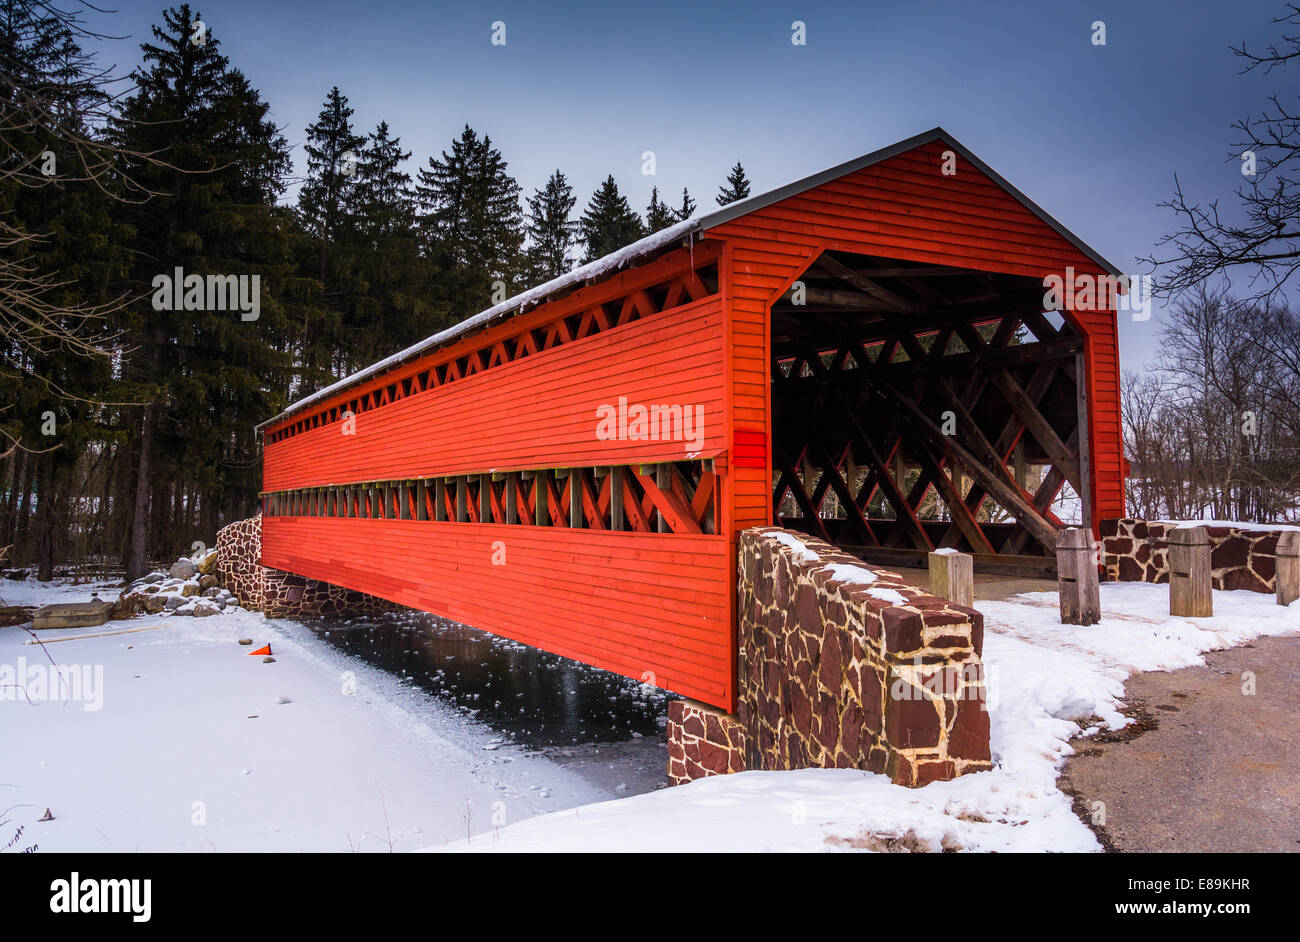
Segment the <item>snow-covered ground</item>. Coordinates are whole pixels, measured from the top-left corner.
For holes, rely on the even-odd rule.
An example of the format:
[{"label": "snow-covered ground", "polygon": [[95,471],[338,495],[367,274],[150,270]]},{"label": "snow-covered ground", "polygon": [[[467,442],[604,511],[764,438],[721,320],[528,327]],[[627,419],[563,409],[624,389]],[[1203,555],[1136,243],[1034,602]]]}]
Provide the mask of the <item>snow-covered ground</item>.
[{"label": "snow-covered ground", "polygon": [[[410,850],[724,850],[957,849],[976,851],[1088,851],[1100,849],[1056,785],[1059,767],[1079,729],[1120,728],[1122,683],[1132,671],[1173,669],[1202,663],[1202,652],[1300,629],[1300,604],[1279,609],[1270,595],[1216,591],[1214,619],[1170,619],[1167,586],[1108,583],[1102,587],[1103,623],[1089,628],[1061,626],[1054,592],[983,603],[995,770],[913,790],[894,785],[882,776],[849,770],[742,773],[612,801],[614,794],[535,754],[527,754],[432,696],[338,651],[301,625],[236,610],[202,619],[148,616],[91,629],[39,631],[46,638],[162,624],[157,630],[34,646],[21,628],[0,628],[0,674],[25,664],[31,702],[14,688],[0,688],[0,813],[2,847],[21,823],[23,845],[58,851]],[[4,583],[0,592],[11,605],[85,598],[94,587]],[[63,668],[60,688],[86,667],[76,698],[42,690],[29,671],[49,674],[45,651]],[[270,643],[275,663],[248,653]],[[36,821],[48,807],[55,820]]]},{"label": "snow-covered ground", "polygon": [[1300,602],[1280,609],[1272,596],[1244,591],[1214,592],[1214,619],[1170,618],[1167,586],[1134,583],[1102,585],[1103,622],[1088,628],[1060,625],[1056,593],[1030,593],[1007,601],[976,603],[986,616],[985,659],[988,671],[994,770],[912,790],[891,784],[884,776],[849,770],[805,770],[794,772],[751,772],[707,778],[684,786],[546,815],[439,849],[463,851],[636,851],[794,851],[841,850],[1100,851],[1092,832],[1072,813],[1070,800],[1055,787],[1060,764],[1071,751],[1067,741],[1081,730],[1119,729],[1129,721],[1119,711],[1124,679],[1134,671],[1175,669],[1202,663],[1204,651],[1237,645],[1261,635],[1300,631]]},{"label": "snow-covered ground", "polygon": [[[596,786],[544,758],[523,752],[437,699],[336,650],[301,625],[236,609],[205,618],[146,616],[93,628],[36,631],[42,639],[156,625],[155,630],[35,646],[22,628],[0,628],[0,685],[6,668],[27,680],[25,693],[13,686],[0,688],[0,823],[0,849],[22,825],[21,848],[35,843],[40,851],[292,851],[405,850],[478,834],[532,815],[613,797],[614,792]],[[11,605],[88,599],[94,587],[4,582],[0,594]],[[51,669],[46,653],[63,668],[50,692],[41,688]],[[248,654],[266,644],[272,646],[273,664]],[[102,586],[101,597],[114,598],[117,591]],[[48,807],[55,820],[37,822]]]}]

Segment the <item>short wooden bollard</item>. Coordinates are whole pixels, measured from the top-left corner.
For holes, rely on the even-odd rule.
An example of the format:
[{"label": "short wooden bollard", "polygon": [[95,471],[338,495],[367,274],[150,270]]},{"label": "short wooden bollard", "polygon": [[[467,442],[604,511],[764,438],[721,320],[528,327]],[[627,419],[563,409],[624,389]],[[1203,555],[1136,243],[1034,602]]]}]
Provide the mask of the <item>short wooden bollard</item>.
[{"label": "short wooden bollard", "polygon": [[1205,527],[1175,528],[1168,535],[1169,550],[1168,555],[1170,578],[1170,615],[1186,617],[1211,617],[1213,613],[1212,591],[1211,544]]},{"label": "short wooden bollard", "polygon": [[941,550],[928,553],[928,561],[931,593],[961,606],[972,607],[974,602],[973,577],[973,556],[949,550]]},{"label": "short wooden bollard", "polygon": [[1075,528],[1063,531],[1059,534],[1056,548],[1060,615],[1062,624],[1085,625],[1098,624],[1101,618],[1100,607],[1098,563],[1095,554],[1092,530]]},{"label": "short wooden bollard", "polygon": [[1277,604],[1285,606],[1300,597],[1300,532],[1292,531],[1283,531],[1279,537],[1276,550],[1276,594]]}]

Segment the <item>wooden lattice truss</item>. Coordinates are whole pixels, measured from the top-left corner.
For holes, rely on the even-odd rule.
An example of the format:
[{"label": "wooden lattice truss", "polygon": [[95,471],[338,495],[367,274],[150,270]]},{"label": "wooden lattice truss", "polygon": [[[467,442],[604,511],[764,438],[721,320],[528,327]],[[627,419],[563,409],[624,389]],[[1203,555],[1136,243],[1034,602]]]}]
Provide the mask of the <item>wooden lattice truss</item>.
[{"label": "wooden lattice truss", "polygon": [[1005,563],[1013,557],[1052,557],[1061,521],[1050,508],[1065,484],[1086,498],[1087,458],[1079,443],[1087,411],[1080,395],[1084,342],[1065,319],[1042,313],[1043,289],[1028,279],[854,257],[848,262],[827,253],[805,275],[803,305],[791,303],[792,294],[773,309],[773,427],[774,513],[779,522],[868,554],[917,562],[934,547],[954,547]]},{"label": "wooden lattice truss", "polygon": [[549,469],[442,476],[412,480],[368,482],[263,493],[263,512],[269,516],[337,517],[500,524],[640,532],[706,534],[717,533],[718,476],[712,460],[695,460],[648,465]]}]

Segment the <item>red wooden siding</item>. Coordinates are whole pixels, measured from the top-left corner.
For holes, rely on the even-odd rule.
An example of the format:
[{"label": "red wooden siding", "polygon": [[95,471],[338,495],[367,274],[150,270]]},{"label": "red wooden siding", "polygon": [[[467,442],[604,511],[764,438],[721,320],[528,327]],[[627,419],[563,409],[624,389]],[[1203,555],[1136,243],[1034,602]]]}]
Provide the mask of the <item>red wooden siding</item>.
[{"label": "red wooden siding", "polygon": [[[730,553],[726,535],[645,534],[576,529],[408,520],[266,516],[263,521],[263,564],[362,591],[431,612],[612,671],[730,709],[734,694]],[[596,408],[627,396],[629,403],[701,406],[704,412],[702,455],[726,449],[722,298],[714,295],[420,392],[355,416],[355,435],[344,435],[338,421],[265,445],[264,490],[497,470],[646,463],[683,459],[696,446],[682,441],[599,440]],[[471,348],[481,348],[520,331],[520,317],[359,388],[380,388]],[[526,316],[539,324],[575,306],[567,299]],[[359,396],[356,387],[315,406],[316,410],[345,404]],[[506,563],[492,566],[495,540],[505,547]],[[634,288],[641,277],[635,269],[618,279]]]},{"label": "red wooden siding", "polygon": [[[468,624],[621,674],[660,686],[709,703],[731,705],[731,640],[729,613],[733,569],[725,536],[660,535],[425,521],[308,517],[264,517],[263,522],[263,565],[316,577]],[[505,547],[505,565],[492,565],[495,540]]]},{"label": "red wooden siding", "polygon": [[[767,309],[821,252],[828,249],[1041,278],[1072,266],[1078,274],[1105,275],[1097,264],[977,168],[958,156],[954,176],[940,173],[946,144],[937,140],[770,205],[709,230],[707,237],[727,242],[724,264],[730,258],[730,341],[734,428],[765,428],[770,439],[766,344]],[[1122,450],[1118,416],[1118,347],[1114,311],[1070,312],[1078,328],[1087,335],[1091,444],[1096,518],[1123,516],[1123,480],[1119,465]],[[736,473],[736,527],[770,522],[770,476]]]},{"label": "red wooden siding", "polygon": [[693,446],[681,441],[602,441],[597,438],[597,408],[605,403],[617,407],[620,395],[632,403],[702,405],[705,437],[699,451],[706,454],[724,449],[721,304],[716,296],[521,359],[355,416],[355,435],[343,435],[341,423],[332,423],[265,446],[264,490],[478,471],[680,460]]}]

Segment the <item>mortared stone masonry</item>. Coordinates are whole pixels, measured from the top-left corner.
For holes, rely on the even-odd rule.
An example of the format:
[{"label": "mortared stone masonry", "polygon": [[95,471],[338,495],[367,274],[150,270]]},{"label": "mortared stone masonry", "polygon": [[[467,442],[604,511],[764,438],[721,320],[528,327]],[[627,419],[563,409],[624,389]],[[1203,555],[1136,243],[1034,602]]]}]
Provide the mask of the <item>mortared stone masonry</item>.
[{"label": "mortared stone masonry", "polygon": [[[1211,553],[1212,587],[1218,590],[1244,589],[1264,593],[1275,592],[1277,542],[1282,530],[1248,529],[1242,527],[1203,525],[1210,539]],[[1104,569],[1107,578],[1113,581],[1163,583],[1169,582],[1168,535],[1178,524],[1132,519],[1102,520],[1100,527]]]},{"label": "mortared stone masonry", "polygon": [[261,566],[261,514],[225,526],[217,535],[217,570],[221,584],[234,593],[243,607],[253,611],[261,611],[268,617],[297,618],[339,614],[362,614],[396,610],[399,606],[384,600],[336,585]]},{"label": "mortared stone masonry", "polygon": [[899,575],[875,567],[820,540],[778,528],[744,530],[740,538],[738,706],[735,716],[689,701],[674,702],[669,710],[669,776],[675,785],[708,775],[749,770],[785,770],[812,767],[856,768],[886,774],[896,783],[915,787],[992,767],[982,659],[983,621],[979,611],[953,604],[906,583]]}]

